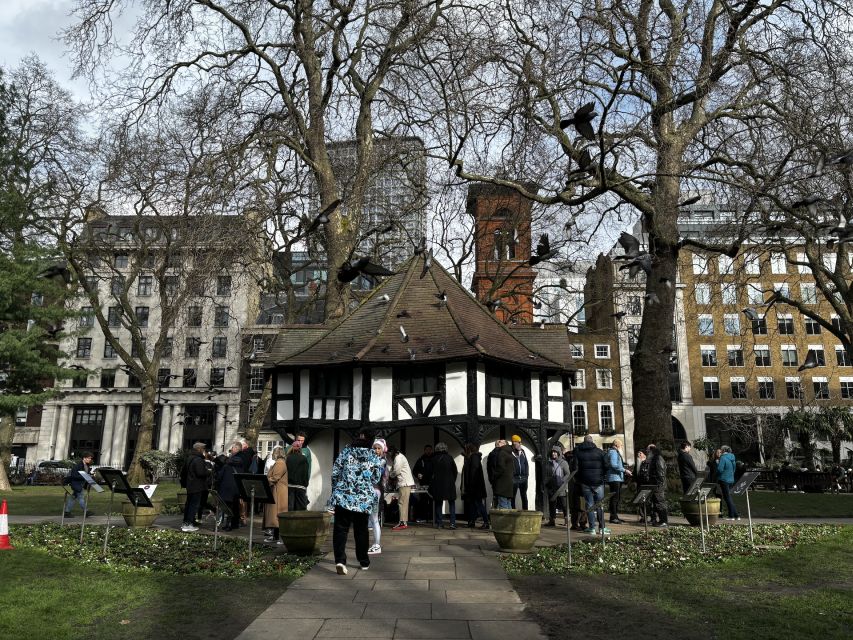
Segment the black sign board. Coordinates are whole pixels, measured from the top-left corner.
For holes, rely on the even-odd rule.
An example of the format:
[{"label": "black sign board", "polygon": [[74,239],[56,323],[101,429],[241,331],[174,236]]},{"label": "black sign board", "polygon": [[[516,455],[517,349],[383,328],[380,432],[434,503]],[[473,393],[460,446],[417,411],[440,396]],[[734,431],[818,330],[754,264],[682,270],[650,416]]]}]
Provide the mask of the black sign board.
[{"label": "black sign board", "polygon": [[685,494],[686,497],[695,497],[698,493],[701,486],[705,478],[704,474],[699,474],[693,481],[689,487]]},{"label": "black sign board", "polygon": [[97,471],[101,476],[108,487],[112,488],[114,492],[121,493],[129,496],[132,489],[127,480],[127,478],[123,471],[111,468],[99,468]]},{"label": "black sign board", "polygon": [[631,503],[637,505],[646,502],[653,492],[653,488],[641,488]]},{"label": "black sign board", "polygon": [[223,513],[227,516],[232,517],[233,513],[229,505],[219,496],[218,492],[209,489],[208,494],[208,500],[216,509],[217,513]]},{"label": "black sign board", "polygon": [[750,485],[757,479],[761,472],[759,471],[745,471],[743,474],[732,487],[732,494],[739,495],[747,491]]},{"label": "black sign board", "polygon": [[145,492],[143,488],[131,488],[127,495],[130,501],[136,507],[145,507],[152,508],[153,504]]},{"label": "black sign board", "polygon": [[275,501],[270,484],[266,476],[261,474],[249,474],[237,473],[233,475],[237,483],[240,495],[244,501],[249,501],[251,498],[252,489],[254,489],[254,501],[257,503],[273,504]]}]

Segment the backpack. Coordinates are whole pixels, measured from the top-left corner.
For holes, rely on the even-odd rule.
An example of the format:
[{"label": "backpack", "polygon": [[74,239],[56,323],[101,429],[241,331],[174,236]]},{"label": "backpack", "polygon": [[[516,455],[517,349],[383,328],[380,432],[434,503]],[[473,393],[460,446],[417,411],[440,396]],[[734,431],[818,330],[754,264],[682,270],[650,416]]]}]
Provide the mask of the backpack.
[{"label": "backpack", "polygon": [[252,456],[252,460],[249,467],[249,473],[253,474],[257,474],[258,472],[258,459],[257,455],[253,455],[255,456]]}]

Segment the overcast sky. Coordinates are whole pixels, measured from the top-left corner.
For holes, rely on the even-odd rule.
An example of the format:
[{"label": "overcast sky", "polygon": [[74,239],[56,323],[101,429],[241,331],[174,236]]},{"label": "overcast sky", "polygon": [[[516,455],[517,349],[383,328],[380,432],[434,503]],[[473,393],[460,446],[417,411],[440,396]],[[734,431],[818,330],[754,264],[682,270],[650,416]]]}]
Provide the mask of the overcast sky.
[{"label": "overcast sky", "polygon": [[0,65],[7,69],[16,68],[23,57],[32,53],[37,54],[54,74],[60,85],[72,91],[78,98],[85,99],[89,95],[85,81],[71,81],[71,63],[65,52],[65,46],[58,38],[58,31],[71,23],[70,12],[73,5],[72,0],[0,0]]}]

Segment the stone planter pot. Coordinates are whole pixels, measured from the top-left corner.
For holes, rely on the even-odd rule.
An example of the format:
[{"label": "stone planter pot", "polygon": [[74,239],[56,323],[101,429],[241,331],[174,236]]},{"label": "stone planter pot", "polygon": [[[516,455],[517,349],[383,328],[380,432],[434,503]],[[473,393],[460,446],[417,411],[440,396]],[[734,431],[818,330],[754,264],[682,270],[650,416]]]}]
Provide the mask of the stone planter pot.
[{"label": "stone planter pot", "polygon": [[311,555],[320,553],[329,533],[331,520],[331,514],[325,511],[289,511],[278,514],[279,526],[279,535],[289,553],[300,555]]},{"label": "stone planter pot", "polygon": [[126,523],[129,528],[146,528],[152,525],[162,510],[163,502],[163,498],[152,498],[151,501],[154,507],[139,507],[135,509],[133,504],[128,501],[122,501],[122,515]]},{"label": "stone planter pot", "polygon": [[537,511],[528,511],[496,509],[490,512],[491,529],[501,551],[512,553],[530,553],[540,534],[543,514]]},{"label": "stone planter pot", "polygon": [[187,498],[187,494],[186,489],[178,489],[177,494],[177,503],[182,512],[185,507]]},{"label": "stone planter pot", "polygon": [[[699,526],[700,521],[699,504],[695,499],[681,499],[680,504],[682,512],[690,525],[695,526]],[[721,499],[709,497],[707,500],[708,520],[710,525],[716,524],[720,516],[721,503]],[[703,520],[705,516],[705,507],[703,504],[702,509],[702,516]]]}]

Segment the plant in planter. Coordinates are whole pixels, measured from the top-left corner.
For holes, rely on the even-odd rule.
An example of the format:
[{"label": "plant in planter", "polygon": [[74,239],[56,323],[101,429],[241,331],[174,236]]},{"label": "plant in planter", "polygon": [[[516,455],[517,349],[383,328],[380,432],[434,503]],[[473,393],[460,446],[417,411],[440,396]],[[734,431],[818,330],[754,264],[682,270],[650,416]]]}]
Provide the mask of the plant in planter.
[{"label": "plant in planter", "polygon": [[152,525],[162,510],[164,500],[161,498],[151,497],[152,507],[136,507],[128,500],[122,501],[122,515],[126,523],[129,528],[147,528]]},{"label": "plant in planter", "polygon": [[279,534],[288,552],[297,555],[311,555],[319,553],[328,536],[332,515],[325,511],[289,511],[278,514],[279,525]]},{"label": "plant in planter", "polygon": [[538,511],[526,511],[507,509],[495,509],[490,512],[491,529],[501,551],[512,553],[530,553],[540,534],[543,513]]},{"label": "plant in planter", "polygon": [[[685,498],[679,500],[682,513],[690,525],[695,526],[699,526],[700,522],[700,503],[694,498]],[[707,520],[710,525],[716,524],[720,516],[720,512],[721,502],[720,498],[709,496],[701,507],[701,518],[703,523],[705,520],[705,509],[707,505]]]}]

